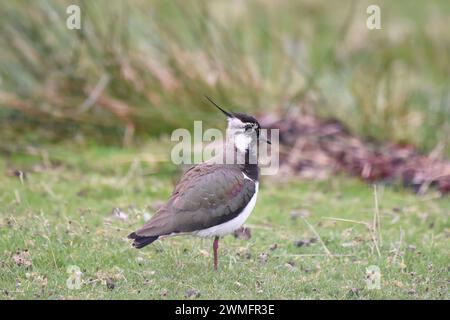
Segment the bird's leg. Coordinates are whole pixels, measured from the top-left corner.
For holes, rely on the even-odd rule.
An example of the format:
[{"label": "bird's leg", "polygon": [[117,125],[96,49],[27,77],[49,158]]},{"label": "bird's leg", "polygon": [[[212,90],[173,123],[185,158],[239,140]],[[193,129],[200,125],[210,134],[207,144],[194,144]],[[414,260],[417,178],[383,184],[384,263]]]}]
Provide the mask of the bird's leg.
[{"label": "bird's leg", "polygon": [[214,270],[217,271],[218,265],[218,246],[219,238],[217,235],[214,239],[213,245],[214,259]]}]

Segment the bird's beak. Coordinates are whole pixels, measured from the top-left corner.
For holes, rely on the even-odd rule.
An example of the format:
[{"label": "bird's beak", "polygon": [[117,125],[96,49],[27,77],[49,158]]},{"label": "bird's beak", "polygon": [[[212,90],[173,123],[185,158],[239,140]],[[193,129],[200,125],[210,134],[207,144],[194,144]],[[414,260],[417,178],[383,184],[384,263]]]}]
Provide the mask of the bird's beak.
[{"label": "bird's beak", "polygon": [[206,100],[207,99],[217,108],[227,116],[227,118],[233,118],[234,116],[229,112],[225,110],[216,103],[209,97],[205,95]]}]

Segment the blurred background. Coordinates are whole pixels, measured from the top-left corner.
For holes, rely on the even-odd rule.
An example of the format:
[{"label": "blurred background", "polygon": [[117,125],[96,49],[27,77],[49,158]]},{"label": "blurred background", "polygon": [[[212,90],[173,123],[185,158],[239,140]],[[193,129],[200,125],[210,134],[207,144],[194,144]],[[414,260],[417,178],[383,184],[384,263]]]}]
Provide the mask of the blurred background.
[{"label": "blurred background", "polygon": [[[282,116],[295,108],[299,113],[340,120],[355,134],[378,141],[412,144],[422,152],[429,152],[440,143],[443,155],[449,157],[450,115],[450,3],[446,1],[376,1],[381,9],[381,30],[368,30],[366,8],[374,1],[271,1],[267,0],[253,1],[140,1],[71,1],[39,0],[35,1],[5,1],[0,8],[0,127],[3,146],[20,141],[59,141],[76,137],[108,144],[131,144],[145,137],[166,134],[179,127],[192,127],[192,119],[203,119],[218,123],[223,120],[205,103],[203,95],[208,94],[226,107],[259,115],[271,112]],[[66,9],[72,3],[81,7],[81,30],[69,30],[66,26]]]}]

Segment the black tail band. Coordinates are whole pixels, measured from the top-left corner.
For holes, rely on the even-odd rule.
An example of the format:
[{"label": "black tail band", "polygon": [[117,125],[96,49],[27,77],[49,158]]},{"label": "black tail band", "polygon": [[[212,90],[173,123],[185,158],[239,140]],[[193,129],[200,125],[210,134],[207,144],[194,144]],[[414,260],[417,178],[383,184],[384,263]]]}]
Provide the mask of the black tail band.
[{"label": "black tail band", "polygon": [[155,241],[160,237],[158,236],[150,236],[148,237],[144,236],[140,236],[133,232],[127,237],[134,240],[133,245],[136,249],[140,249],[150,244]]}]

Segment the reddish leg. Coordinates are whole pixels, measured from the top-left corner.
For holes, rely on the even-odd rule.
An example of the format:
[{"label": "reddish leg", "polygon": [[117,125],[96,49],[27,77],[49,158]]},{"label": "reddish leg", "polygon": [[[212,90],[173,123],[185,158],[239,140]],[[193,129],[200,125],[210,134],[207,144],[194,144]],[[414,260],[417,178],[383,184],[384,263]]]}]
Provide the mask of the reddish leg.
[{"label": "reddish leg", "polygon": [[214,257],[214,270],[217,271],[218,267],[218,247],[219,237],[216,236],[214,239],[213,245]]}]

